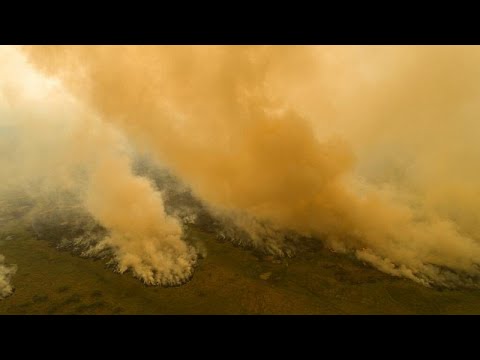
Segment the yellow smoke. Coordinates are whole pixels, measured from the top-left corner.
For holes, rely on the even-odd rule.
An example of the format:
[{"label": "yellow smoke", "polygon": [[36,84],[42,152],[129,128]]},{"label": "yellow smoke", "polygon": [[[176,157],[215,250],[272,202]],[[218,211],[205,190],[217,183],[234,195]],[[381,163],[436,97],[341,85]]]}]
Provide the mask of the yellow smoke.
[{"label": "yellow smoke", "polygon": [[[93,116],[91,111],[66,93],[64,87],[35,72],[14,48],[0,48],[0,114],[0,126],[6,126],[5,138],[0,138],[0,165],[2,181],[0,185],[0,203],[16,206],[8,197],[11,192],[20,190],[27,193],[35,205],[24,225],[30,227],[37,217],[69,201],[61,198],[73,194],[81,199],[81,205],[102,225],[108,229],[109,235],[85,250],[84,255],[96,255],[107,249],[111,252],[117,271],[122,273],[128,270],[149,285],[169,285],[183,283],[192,275],[196,257],[195,250],[183,241],[181,223],[165,213],[162,196],[146,178],[135,176],[132,170],[129,144],[119,132]],[[0,254],[0,297],[12,291],[9,281],[14,272],[13,268],[3,265],[3,258]],[[88,233],[85,238],[75,239],[76,243],[89,242]]]},{"label": "yellow smoke", "polygon": [[[480,198],[476,185],[480,177],[476,167],[480,153],[475,137],[478,132],[480,80],[478,47],[311,47],[289,46],[34,46],[22,48],[30,61],[45,74],[60,79],[73,95],[82,101],[105,121],[121,131],[140,148],[147,150],[192,188],[195,195],[208,205],[215,215],[229,219],[249,234],[254,245],[279,254],[284,253],[284,234],[292,232],[321,239],[336,250],[353,252],[361,259],[393,275],[404,276],[425,284],[474,284],[478,281],[480,254],[478,218]],[[123,207],[113,206],[96,216],[108,226],[121,223],[122,215],[109,215],[108,211],[122,212]],[[158,230],[157,235],[178,234],[169,220],[168,231]],[[100,197],[101,202],[122,203],[123,199]],[[134,181],[131,188],[144,188]],[[153,245],[153,254],[163,251]],[[133,234],[125,242],[135,242]],[[130,231],[122,225],[122,234]]]}]

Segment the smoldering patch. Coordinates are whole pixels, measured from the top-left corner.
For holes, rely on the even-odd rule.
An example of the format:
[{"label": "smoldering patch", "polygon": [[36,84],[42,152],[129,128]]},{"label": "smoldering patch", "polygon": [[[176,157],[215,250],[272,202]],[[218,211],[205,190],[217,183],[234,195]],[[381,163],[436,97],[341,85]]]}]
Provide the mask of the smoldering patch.
[{"label": "smoldering patch", "polygon": [[0,299],[5,298],[13,294],[14,288],[11,282],[12,277],[14,276],[17,270],[16,265],[10,265],[6,264],[4,255],[0,255]]}]

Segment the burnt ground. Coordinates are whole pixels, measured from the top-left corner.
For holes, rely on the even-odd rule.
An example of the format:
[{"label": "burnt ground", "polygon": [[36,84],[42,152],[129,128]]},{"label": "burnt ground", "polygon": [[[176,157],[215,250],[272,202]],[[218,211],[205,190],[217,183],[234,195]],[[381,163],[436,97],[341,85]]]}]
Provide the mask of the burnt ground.
[{"label": "burnt ground", "polygon": [[13,219],[3,219],[0,234],[0,253],[5,255],[7,263],[17,264],[18,270],[12,281],[16,289],[13,295],[0,301],[0,314],[433,314],[480,313],[480,291],[463,289],[452,290],[427,288],[408,280],[391,277],[361,263],[345,255],[335,254],[319,245],[307,247],[292,258],[277,258],[236,246],[230,242],[217,239],[214,233],[193,226],[187,234],[191,242],[201,242],[207,250],[207,256],[199,262],[193,278],[182,286],[166,288],[160,287],[147,287],[129,274],[117,274],[107,267],[104,260],[83,258],[71,251],[58,249],[53,241],[38,239],[28,227],[22,226]]},{"label": "burnt ground", "polygon": [[[193,209],[198,215],[196,225],[189,225],[186,234],[186,241],[205,247],[207,256],[199,260],[193,279],[179,287],[149,287],[128,274],[117,274],[107,265],[108,257],[97,259],[79,257],[82,249],[72,245],[72,239],[87,233],[103,236],[106,230],[94,222],[92,218],[78,208],[78,199],[62,193],[50,195],[41,201],[30,198],[21,192],[13,192],[7,197],[0,199],[0,254],[5,255],[7,264],[17,264],[18,270],[12,281],[15,291],[13,295],[0,301],[0,314],[480,314],[480,290],[427,288],[411,281],[384,274],[348,255],[333,253],[318,241],[304,241],[293,258],[278,258],[239,246],[218,236],[219,226],[187,191],[177,186],[177,190],[164,193],[167,212],[180,208]],[[161,190],[171,179],[160,174],[152,174]]]}]

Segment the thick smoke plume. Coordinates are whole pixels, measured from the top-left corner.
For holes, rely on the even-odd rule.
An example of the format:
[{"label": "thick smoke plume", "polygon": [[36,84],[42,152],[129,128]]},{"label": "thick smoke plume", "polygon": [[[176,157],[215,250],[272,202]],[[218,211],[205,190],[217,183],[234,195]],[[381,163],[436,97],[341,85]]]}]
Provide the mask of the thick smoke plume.
[{"label": "thick smoke plume", "polygon": [[[136,148],[149,153],[191,188],[193,192],[215,215],[246,233],[252,245],[272,253],[286,256],[293,250],[288,239],[297,237],[315,237],[336,251],[349,252],[385,272],[426,284],[478,286],[480,274],[480,195],[478,191],[480,150],[475,135],[479,133],[480,47],[341,47],[219,46],[34,46],[21,48],[29,60],[39,71],[60,82],[85,108],[88,116],[97,117],[127,138]],[[129,267],[140,277],[150,283],[164,283],[162,274],[169,274],[173,282],[190,276],[196,255],[181,240],[181,230],[176,220],[165,215],[161,198],[144,180],[129,175],[129,162],[121,155],[110,158],[109,149],[92,168],[86,204],[90,211],[112,234],[97,245],[115,249],[120,272]],[[111,149],[111,142],[101,142],[102,148]],[[138,215],[144,208],[150,210],[150,215]]]},{"label": "thick smoke plume", "polygon": [[182,240],[182,229],[179,220],[166,214],[161,194],[153,189],[152,185],[147,179],[131,175],[131,166],[127,157],[104,158],[93,174],[86,203],[88,211],[104,226],[110,230],[110,235],[100,241],[95,247],[91,248],[88,252],[94,254],[109,248],[113,249],[118,271],[122,273],[132,268],[133,273],[147,284],[154,285],[160,284],[171,285],[182,283],[189,279],[193,272],[193,266],[196,260],[196,251]]},{"label": "thick smoke plume", "polygon": [[[68,231],[76,227],[79,231],[76,237],[65,240],[61,245],[80,248],[84,256],[101,256],[108,255],[118,272],[129,271],[149,285],[170,285],[182,283],[191,277],[196,259],[195,250],[183,241],[181,222],[165,212],[162,195],[148,179],[134,175],[131,164],[134,153],[127,140],[117,131],[90,114],[89,110],[65,92],[61,85],[35,72],[20,54],[12,48],[1,48],[0,58],[3,62],[1,86],[0,110],[4,112],[1,117],[4,133],[0,143],[3,148],[0,157],[3,181],[0,191],[0,200],[7,217],[16,218],[23,215],[22,224],[31,227],[34,233],[38,234],[42,223],[47,223],[51,230],[53,225],[66,225]],[[7,281],[11,273],[10,268],[1,267],[0,278],[8,292]],[[107,234],[97,229],[93,220],[106,230]],[[26,212],[17,212],[21,208],[27,208]],[[45,236],[54,236],[50,230]],[[84,215],[85,210],[93,219]]]}]

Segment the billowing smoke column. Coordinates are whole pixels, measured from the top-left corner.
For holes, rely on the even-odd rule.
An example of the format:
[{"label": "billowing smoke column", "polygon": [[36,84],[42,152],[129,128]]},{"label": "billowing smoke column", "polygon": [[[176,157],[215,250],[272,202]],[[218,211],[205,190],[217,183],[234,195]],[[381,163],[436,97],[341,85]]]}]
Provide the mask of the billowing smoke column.
[{"label": "billowing smoke column", "polygon": [[[34,46],[22,48],[29,60],[42,72],[57,79],[94,114],[121,132],[139,148],[150,153],[190,187],[195,195],[209,206],[212,213],[246,232],[254,246],[279,255],[289,254],[286,238],[292,234],[321,239],[334,250],[354,253],[359,258],[392,275],[403,276],[424,284],[478,286],[480,273],[479,215],[480,195],[478,191],[480,149],[474,136],[479,133],[480,47],[348,47],[188,46]],[[121,157],[107,155],[94,170],[88,192],[87,208],[112,234],[98,245],[115,249],[119,270],[131,269],[148,283],[175,283],[191,275],[195,254],[181,239],[181,231],[177,221],[164,213],[161,198],[145,181],[130,174],[128,162]]]},{"label": "billowing smoke column", "polygon": [[[0,127],[5,133],[1,140],[0,167],[2,171],[2,182],[0,186],[0,210],[18,210],[23,202],[36,204],[20,221],[37,233],[38,229],[37,219],[47,217],[52,222],[69,221],[73,227],[77,214],[83,215],[73,208],[82,207],[109,232],[101,239],[87,231],[69,242],[81,247],[85,256],[98,256],[108,253],[117,271],[122,273],[128,270],[145,283],[151,285],[176,285],[187,281],[192,275],[196,257],[196,251],[183,241],[180,220],[165,213],[162,195],[147,178],[136,176],[131,168],[132,151],[126,139],[117,131],[92,115],[90,110],[71,97],[61,85],[35,72],[14,48],[1,48],[0,55],[0,96]],[[8,282],[15,269],[2,264],[4,259],[0,257],[0,296],[12,292]],[[54,216],[69,211],[74,219],[60,220]],[[21,211],[9,217],[16,219]]]},{"label": "billowing smoke column", "polygon": [[184,282],[191,277],[196,259],[196,251],[182,240],[182,229],[179,221],[165,213],[161,193],[155,191],[147,179],[132,175],[131,168],[128,158],[116,156],[111,158],[105,158],[99,164],[92,177],[87,199],[87,208],[100,223],[110,230],[110,234],[89,250],[88,254],[94,254],[100,252],[104,249],[113,249],[118,271],[122,273],[131,269],[136,277],[151,285],[176,285]]}]

